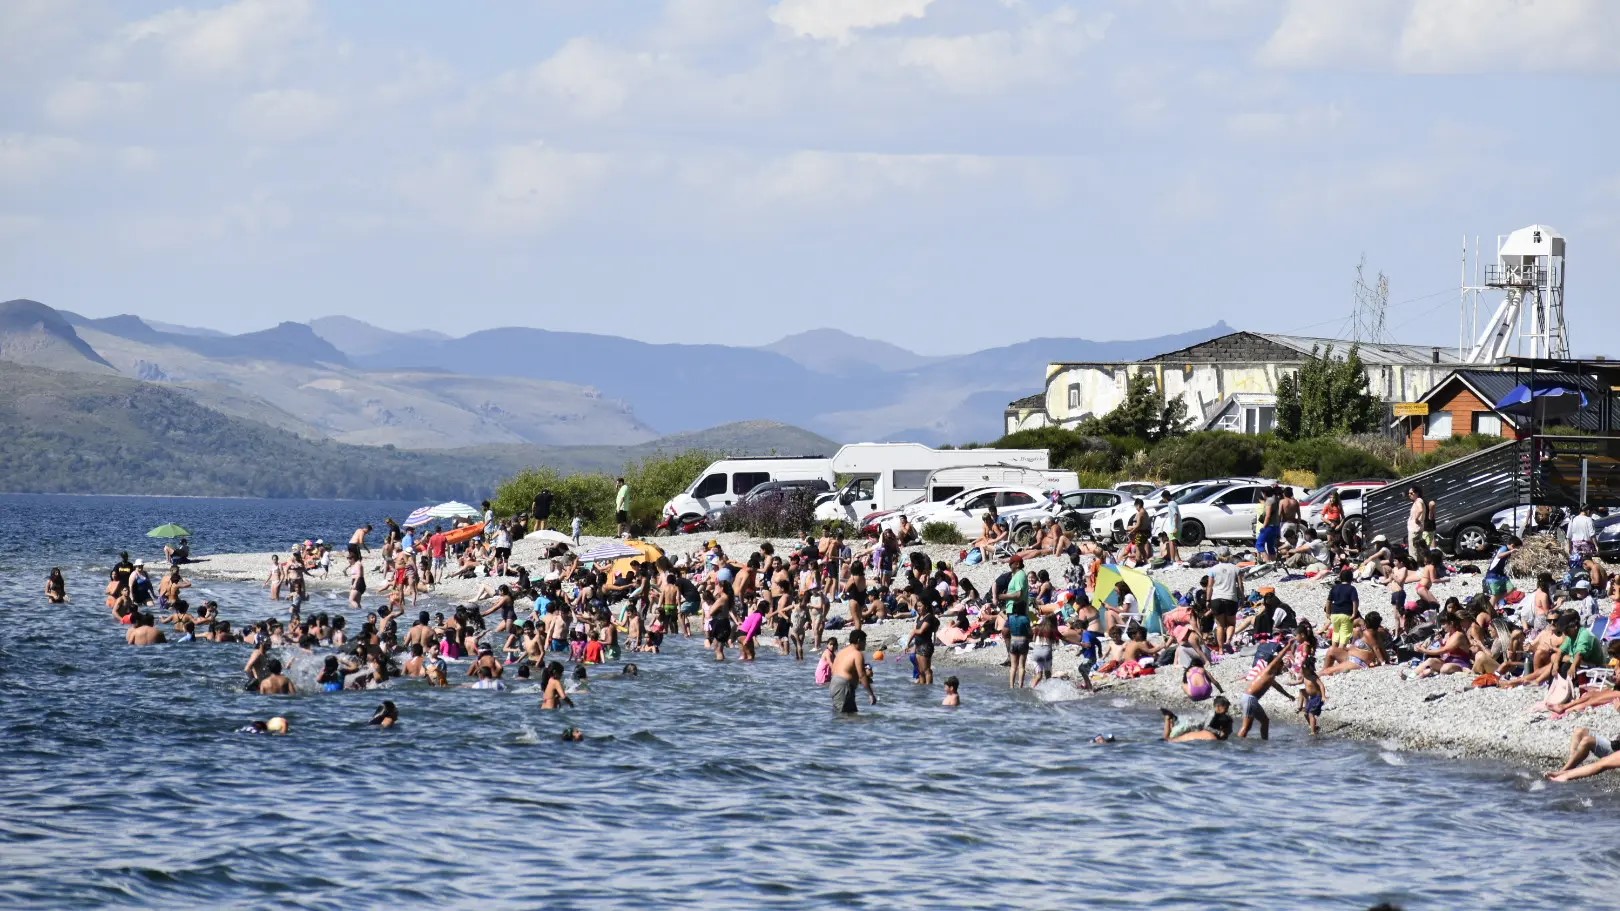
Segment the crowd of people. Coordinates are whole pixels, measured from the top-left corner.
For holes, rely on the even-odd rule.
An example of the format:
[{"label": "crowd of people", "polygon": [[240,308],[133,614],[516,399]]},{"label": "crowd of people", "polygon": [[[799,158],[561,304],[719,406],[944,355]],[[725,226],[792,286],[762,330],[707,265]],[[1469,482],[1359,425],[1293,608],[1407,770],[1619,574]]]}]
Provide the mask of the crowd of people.
[{"label": "crowd of people", "polygon": [[[1054,657],[1062,650],[1075,656],[1073,686],[1092,691],[1096,674],[1125,679],[1159,671],[1179,674],[1186,699],[1212,706],[1207,716],[1187,722],[1166,711],[1164,739],[1180,742],[1269,735],[1268,693],[1289,698],[1314,734],[1327,700],[1326,679],[1382,665],[1399,665],[1416,677],[1467,673],[1480,685],[1544,687],[1546,708],[1558,717],[1620,703],[1609,666],[1620,660],[1620,641],[1599,641],[1590,623],[1599,610],[1590,572],[1559,585],[1545,574],[1531,597],[1516,600],[1503,581],[1518,540],[1510,538],[1488,563],[1478,595],[1440,600],[1436,583],[1457,573],[1423,535],[1421,516],[1406,543],[1375,537],[1359,549],[1332,535],[1301,569],[1322,580],[1324,623],[1319,631],[1270,586],[1255,584],[1273,537],[1262,533],[1252,562],[1242,565],[1229,547],[1187,558],[1210,560],[1205,576],[1166,611],[1122,580],[1099,587],[1098,574],[1111,565],[1163,566],[1176,551],[1158,552],[1135,524],[1121,553],[1059,531],[1043,534],[1037,556],[1062,556],[1061,569],[1026,570],[1026,553],[1004,551],[1005,568],[982,593],[947,560],[935,560],[891,530],[870,541],[851,541],[833,526],[780,550],[767,540],[739,558],[711,539],[694,553],[634,561],[619,575],[581,562],[567,546],[552,546],[534,572],[512,560],[512,542],[541,524],[520,516],[503,522],[488,512],[471,535],[452,538],[457,526],[408,528],[388,519],[378,555],[369,550],[370,524],[356,529],[347,545],[348,606],[365,618],[352,630],[341,612],[305,614],[307,576],[329,574],[334,550],[322,540],[305,541],[274,561],[265,585],[272,601],[289,603],[289,613],[234,629],[209,600],[193,614],[178,562],[157,574],[124,554],[107,584],[107,605],[137,647],[171,641],[243,642],[251,647],[243,685],[264,694],[377,688],[400,676],[494,690],[529,681],[547,710],[568,706],[594,665],[661,651],[668,636],[698,637],[716,661],[757,659],[763,637],[784,657],[817,657],[816,675],[839,712],[856,712],[858,693],[878,702],[866,642],[870,623],[901,619],[901,646],[916,685],[933,686],[936,649],[1004,648],[1009,687],[1036,686],[1054,678]],[[416,609],[418,599],[452,574],[483,582],[472,601],[437,613]],[[1582,729],[1573,745],[1565,778],[1607,768],[1613,742]],[[1249,665],[1235,709],[1209,671],[1243,649]],[[1287,565],[1290,540],[1311,540],[1278,489],[1276,562]],[[1390,593],[1389,613],[1363,606],[1357,581],[1381,583]],[[45,582],[48,599],[66,600],[66,583],[56,569]],[[287,661],[320,666],[306,681],[289,677]],[[1620,583],[1593,558],[1609,598],[1620,596]],[[368,578],[377,580],[385,603],[367,611]],[[960,679],[946,680],[945,705],[960,704]]]}]

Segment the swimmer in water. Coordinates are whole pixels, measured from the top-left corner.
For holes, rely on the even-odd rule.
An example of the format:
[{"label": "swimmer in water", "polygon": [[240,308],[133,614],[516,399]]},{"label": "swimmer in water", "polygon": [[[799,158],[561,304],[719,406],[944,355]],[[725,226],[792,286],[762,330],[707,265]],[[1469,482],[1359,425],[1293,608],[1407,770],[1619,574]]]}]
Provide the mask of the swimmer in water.
[{"label": "swimmer in water", "polygon": [[270,658],[265,662],[266,676],[259,681],[258,693],[268,695],[292,695],[296,693],[296,689],[292,681],[283,674],[283,667],[280,659]]},{"label": "swimmer in water", "polygon": [[1178,743],[1202,741],[1219,741],[1229,739],[1234,723],[1229,713],[1230,703],[1225,696],[1216,696],[1212,702],[1213,712],[1207,720],[1201,723],[1180,721],[1175,713],[1161,708],[1164,719],[1163,740]]},{"label": "swimmer in water", "polygon": [[574,704],[563,686],[562,679],[564,672],[561,662],[553,661],[546,665],[542,672],[542,683],[543,693],[541,706],[542,710],[558,710],[564,704],[574,708]]},{"label": "swimmer in water", "polygon": [[955,675],[947,677],[944,681],[945,694],[941,705],[948,707],[955,707],[960,705],[959,684],[959,680]]},{"label": "swimmer in water", "polygon": [[560,739],[565,742],[578,742],[583,740],[584,736],[582,730],[577,727],[568,727],[562,733]]},{"label": "swimmer in water", "polygon": [[628,663],[622,668],[622,676],[630,676],[634,677],[639,675],[639,667],[634,663]]},{"label": "swimmer in water", "polygon": [[60,568],[52,567],[45,584],[45,593],[49,603],[56,604],[66,603],[67,599],[65,580]]},{"label": "swimmer in water", "polygon": [[390,700],[384,700],[377,708],[374,714],[367,724],[389,729],[398,722],[398,711],[394,702]]},{"label": "swimmer in water", "polygon": [[325,692],[340,692],[344,686],[344,675],[337,656],[329,655],[324,660],[324,666],[316,681]]},{"label": "swimmer in water", "polygon": [[256,720],[237,730],[242,733],[285,735],[288,731],[288,723],[286,717],[276,716],[264,721]]}]

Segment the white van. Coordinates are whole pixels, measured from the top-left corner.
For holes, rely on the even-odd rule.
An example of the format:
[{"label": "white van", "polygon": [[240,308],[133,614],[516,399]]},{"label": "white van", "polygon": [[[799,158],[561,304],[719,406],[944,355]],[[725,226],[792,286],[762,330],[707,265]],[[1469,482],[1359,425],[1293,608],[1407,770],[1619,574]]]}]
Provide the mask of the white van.
[{"label": "white van", "polygon": [[729,458],[714,462],[694,480],[684,492],[674,497],[664,506],[664,516],[674,516],[684,521],[704,516],[716,509],[730,506],[756,486],[772,481],[824,480],[830,488],[836,483],[831,460],[824,456],[810,457],[777,457]]},{"label": "white van", "polygon": [[927,496],[929,478],[941,469],[994,465],[1003,468],[1027,468],[1045,470],[1049,465],[1048,450],[971,449],[963,450],[936,450],[918,443],[861,443],[842,446],[832,459],[832,470],[848,480],[839,492],[817,506],[817,521],[843,520],[858,525],[870,512],[896,509]]},{"label": "white van", "polygon": [[947,500],[968,489],[991,486],[1015,486],[1032,487],[1047,491],[1076,489],[1079,485],[1077,473],[1073,471],[1034,468],[1007,464],[986,464],[974,466],[938,469],[930,475],[927,482],[925,503],[936,503]]}]

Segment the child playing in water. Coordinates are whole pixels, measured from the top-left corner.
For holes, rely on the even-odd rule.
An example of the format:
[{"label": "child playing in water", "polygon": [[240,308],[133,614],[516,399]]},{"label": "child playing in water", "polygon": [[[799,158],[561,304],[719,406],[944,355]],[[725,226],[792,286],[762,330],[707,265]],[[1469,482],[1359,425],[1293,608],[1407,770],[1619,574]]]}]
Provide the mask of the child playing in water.
[{"label": "child playing in water", "polygon": [[944,682],[945,694],[941,706],[952,707],[960,706],[959,686],[959,679],[955,676],[951,676],[946,678]]},{"label": "child playing in water", "polygon": [[1314,659],[1307,659],[1301,666],[1302,681],[1298,695],[1298,706],[1297,710],[1305,714],[1311,735],[1319,734],[1319,718],[1324,704],[1325,690],[1321,680],[1317,673]]},{"label": "child playing in water", "polygon": [[1240,739],[1246,737],[1254,721],[1259,721],[1261,740],[1269,740],[1269,716],[1261,704],[1261,699],[1269,690],[1274,689],[1290,700],[1294,699],[1294,695],[1285,690],[1276,679],[1282,668],[1286,650],[1279,648],[1266,664],[1258,671],[1243,697],[1243,720],[1239,732]]}]

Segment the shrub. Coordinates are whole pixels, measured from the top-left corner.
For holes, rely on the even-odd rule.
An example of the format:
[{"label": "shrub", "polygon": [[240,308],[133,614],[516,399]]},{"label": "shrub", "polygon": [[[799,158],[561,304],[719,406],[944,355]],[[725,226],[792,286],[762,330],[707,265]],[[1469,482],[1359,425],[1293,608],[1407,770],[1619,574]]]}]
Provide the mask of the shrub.
[{"label": "shrub", "polygon": [[1502,437],[1473,434],[1455,437],[1444,441],[1434,450],[1422,456],[1408,466],[1406,473],[1411,474],[1423,471],[1478,452],[1504,442]]},{"label": "shrub", "polygon": [[721,514],[718,523],[721,531],[741,533],[764,538],[797,537],[807,533],[814,523],[814,508],[816,492],[800,488],[793,488],[783,491],[784,495],[739,502]]},{"label": "shrub", "polygon": [[1115,474],[1099,472],[1083,472],[1077,473],[1079,487],[1083,489],[1109,489],[1115,480]]},{"label": "shrub", "polygon": [[1164,465],[1166,475],[1172,484],[1220,477],[1258,475],[1264,467],[1265,447],[1270,440],[1269,436],[1252,436],[1220,431],[1207,431],[1167,439],[1154,446],[1151,457]]},{"label": "shrub", "polygon": [[1322,454],[1317,470],[1317,484],[1325,484],[1340,481],[1366,479],[1392,479],[1398,476],[1391,466],[1363,450],[1341,446]]},{"label": "shrub", "polygon": [[654,456],[627,464],[619,475],[588,473],[565,475],[550,467],[529,468],[501,483],[492,501],[497,514],[505,516],[528,511],[533,498],[541,489],[549,487],[553,493],[553,517],[556,522],[565,523],[577,515],[585,519],[585,533],[596,535],[615,534],[614,507],[617,477],[624,476],[631,490],[631,528],[636,533],[648,533],[658,524],[663,503],[690,485],[700,472],[720,456],[714,453],[695,450]]},{"label": "shrub", "polygon": [[959,530],[954,524],[947,522],[930,522],[923,525],[921,529],[921,538],[926,543],[944,545],[959,545],[965,543],[965,539]]}]

